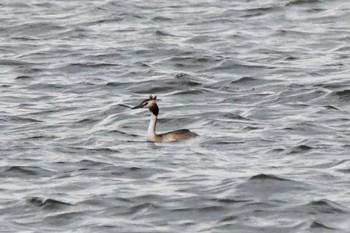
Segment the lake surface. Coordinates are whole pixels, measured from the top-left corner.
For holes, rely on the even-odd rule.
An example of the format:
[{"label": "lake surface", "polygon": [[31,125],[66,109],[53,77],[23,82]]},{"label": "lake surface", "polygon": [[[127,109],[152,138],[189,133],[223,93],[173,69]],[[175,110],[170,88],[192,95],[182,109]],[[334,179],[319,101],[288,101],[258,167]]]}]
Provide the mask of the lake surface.
[{"label": "lake surface", "polygon": [[[136,1],[81,1],[4,0],[0,4],[0,222],[0,232],[234,232],[241,233],[264,232],[350,232],[350,13],[350,2],[337,0],[199,1]],[[149,118],[149,110],[130,110],[151,94],[158,96],[160,111],[157,131],[164,132],[187,127],[201,136],[194,139],[180,142],[158,144],[145,142]]]}]

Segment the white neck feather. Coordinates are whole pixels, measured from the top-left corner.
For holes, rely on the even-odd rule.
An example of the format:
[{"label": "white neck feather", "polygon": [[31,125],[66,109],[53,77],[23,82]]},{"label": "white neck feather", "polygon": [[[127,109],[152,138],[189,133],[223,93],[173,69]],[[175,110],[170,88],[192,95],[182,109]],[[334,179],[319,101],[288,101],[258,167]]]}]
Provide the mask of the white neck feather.
[{"label": "white neck feather", "polygon": [[148,139],[152,139],[155,138],[156,134],[156,130],[157,116],[152,113],[151,112],[151,117],[148,129]]}]

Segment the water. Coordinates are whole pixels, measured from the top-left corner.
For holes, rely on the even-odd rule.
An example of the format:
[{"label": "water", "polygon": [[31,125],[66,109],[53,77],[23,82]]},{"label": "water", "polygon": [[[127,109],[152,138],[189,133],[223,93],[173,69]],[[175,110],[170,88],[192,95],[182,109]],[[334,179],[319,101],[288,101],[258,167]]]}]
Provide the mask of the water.
[{"label": "water", "polygon": [[[350,3],[346,1],[301,0],[239,1],[73,1],[5,0],[0,5],[0,96],[0,178],[0,232],[280,232],[350,232],[349,159],[350,137],[350,87],[349,83],[350,59]],[[187,127],[201,136],[189,141],[161,144],[145,143],[149,112],[129,109],[151,94],[158,95],[160,109],[159,132]]]}]

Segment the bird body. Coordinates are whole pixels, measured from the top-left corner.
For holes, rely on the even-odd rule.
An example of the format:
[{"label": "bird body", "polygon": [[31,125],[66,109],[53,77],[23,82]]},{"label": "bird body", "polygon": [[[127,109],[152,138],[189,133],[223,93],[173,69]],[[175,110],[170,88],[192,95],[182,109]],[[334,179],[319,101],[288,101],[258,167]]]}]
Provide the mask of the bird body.
[{"label": "bird body", "polygon": [[156,131],[156,126],[159,112],[159,108],[156,101],[156,96],[154,97],[150,96],[150,98],[143,101],[137,106],[133,107],[133,109],[148,107],[149,110],[151,114],[150,122],[149,124],[147,136],[147,141],[154,142],[166,142],[183,140],[193,138],[198,136],[199,135],[187,129],[182,129],[169,132],[161,134],[157,134]]}]

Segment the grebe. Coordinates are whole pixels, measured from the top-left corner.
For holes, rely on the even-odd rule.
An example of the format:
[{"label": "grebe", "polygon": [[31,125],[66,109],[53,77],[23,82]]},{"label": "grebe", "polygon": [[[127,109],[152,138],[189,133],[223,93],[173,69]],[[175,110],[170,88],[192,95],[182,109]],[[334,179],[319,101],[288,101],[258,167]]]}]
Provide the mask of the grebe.
[{"label": "grebe", "polygon": [[139,104],[139,105],[132,108],[133,109],[148,107],[148,108],[151,113],[151,117],[148,129],[147,141],[156,142],[166,142],[183,140],[193,138],[199,135],[187,129],[183,129],[169,132],[161,134],[157,134],[156,131],[156,126],[159,109],[156,101],[157,97],[156,96],[152,97],[152,95],[147,99],[146,99]]}]

